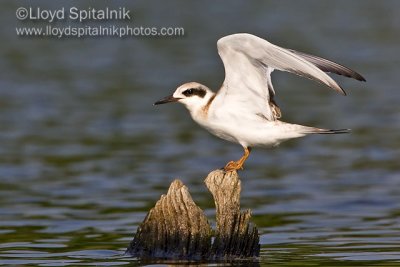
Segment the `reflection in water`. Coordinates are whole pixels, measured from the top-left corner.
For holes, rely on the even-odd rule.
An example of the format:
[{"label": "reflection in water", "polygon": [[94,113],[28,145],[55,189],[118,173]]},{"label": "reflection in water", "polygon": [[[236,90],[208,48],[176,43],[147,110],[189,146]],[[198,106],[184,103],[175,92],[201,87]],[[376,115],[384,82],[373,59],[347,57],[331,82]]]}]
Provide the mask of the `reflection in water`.
[{"label": "reflection in water", "polygon": [[[213,3],[213,7],[195,2],[188,3],[185,9],[159,1],[151,6],[144,2],[117,3],[133,10],[134,24],[153,25],[176,25],[185,27],[187,36],[179,38],[99,38],[75,39],[17,38],[14,33],[16,4],[9,4],[2,9],[1,50],[0,111],[0,263],[12,265],[34,264],[43,266],[89,264],[120,265],[141,263],[122,256],[139,223],[174,178],[179,177],[187,184],[195,201],[213,218],[213,202],[202,181],[210,170],[223,166],[228,159],[239,157],[242,152],[237,146],[212,137],[190,120],[182,107],[176,105],[162,111],[153,109],[152,103],[186,80],[196,80],[217,89],[223,77],[223,68],[216,53],[215,41],[220,37],[235,32],[250,32],[266,38],[279,45],[330,58],[360,71],[368,79],[366,84],[350,83],[338,77],[339,81],[348,92],[347,98],[337,95],[317,84],[283,73],[274,73],[278,103],[284,112],[283,117],[286,121],[325,127],[352,128],[352,134],[344,136],[318,136],[288,142],[275,149],[254,149],[242,174],[242,207],[253,209],[255,223],[260,227],[262,247],[261,264],[284,265],[286,261],[322,265],[388,265],[399,261],[400,170],[398,162],[400,155],[399,127],[398,52],[399,21],[396,12],[400,7],[397,1],[362,1],[303,4],[271,1],[235,2],[228,10],[223,4]],[[59,5],[44,0],[43,6]]]}]

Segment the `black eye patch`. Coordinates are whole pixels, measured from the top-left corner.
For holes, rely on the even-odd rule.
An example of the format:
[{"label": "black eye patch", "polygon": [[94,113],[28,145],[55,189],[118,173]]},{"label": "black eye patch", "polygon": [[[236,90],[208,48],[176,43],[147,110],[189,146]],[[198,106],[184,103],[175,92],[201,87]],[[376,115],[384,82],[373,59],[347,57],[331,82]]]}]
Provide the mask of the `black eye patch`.
[{"label": "black eye patch", "polygon": [[188,89],[182,92],[183,95],[187,97],[193,96],[196,95],[202,98],[206,95],[206,91],[203,89],[195,88],[192,88]]}]

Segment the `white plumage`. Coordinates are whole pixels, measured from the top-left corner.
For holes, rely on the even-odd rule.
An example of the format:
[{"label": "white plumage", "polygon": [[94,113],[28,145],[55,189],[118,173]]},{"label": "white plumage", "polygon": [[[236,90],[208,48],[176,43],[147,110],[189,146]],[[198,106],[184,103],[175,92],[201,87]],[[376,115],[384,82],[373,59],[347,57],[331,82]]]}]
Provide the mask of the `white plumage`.
[{"label": "white plumage", "polygon": [[285,140],[304,136],[313,133],[345,133],[349,130],[328,130],[288,123],[278,120],[281,116],[281,112],[274,99],[275,92],[271,80],[271,74],[275,69],[290,72],[314,80],[327,86],[340,93],[345,94],[344,90],[325,72],[330,72],[354,78],[361,81],[366,81],[360,74],[346,67],[322,58],[283,48],[270,43],[265,40],[251,34],[243,33],[226,36],[217,41],[218,52],[223,62],[225,69],[225,79],[220,89],[216,94],[207,87],[199,83],[193,82],[184,84],[177,88],[173,95],[156,102],[155,105],[171,102],[180,102],[186,106],[194,120],[213,134],[225,140],[241,144],[245,152],[241,160],[228,162],[224,170],[229,171],[241,169],[250,152],[251,147],[262,146],[275,146]]}]

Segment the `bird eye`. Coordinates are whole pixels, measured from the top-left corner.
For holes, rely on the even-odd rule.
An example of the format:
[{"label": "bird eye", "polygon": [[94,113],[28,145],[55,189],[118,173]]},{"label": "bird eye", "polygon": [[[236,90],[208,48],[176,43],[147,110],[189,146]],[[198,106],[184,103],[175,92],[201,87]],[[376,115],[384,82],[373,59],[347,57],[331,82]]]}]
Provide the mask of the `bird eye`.
[{"label": "bird eye", "polygon": [[183,92],[184,95],[187,96],[195,94],[194,93],[194,89],[190,88],[192,89],[188,89]]}]

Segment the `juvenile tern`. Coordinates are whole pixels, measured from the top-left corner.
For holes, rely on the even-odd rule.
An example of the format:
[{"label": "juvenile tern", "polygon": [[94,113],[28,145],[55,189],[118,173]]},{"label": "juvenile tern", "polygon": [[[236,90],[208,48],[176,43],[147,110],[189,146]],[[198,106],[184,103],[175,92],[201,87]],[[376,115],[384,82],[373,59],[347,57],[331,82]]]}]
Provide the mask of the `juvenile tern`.
[{"label": "juvenile tern", "polygon": [[192,119],[217,137],[242,145],[245,154],[238,160],[228,162],[224,168],[225,171],[235,171],[243,168],[244,163],[250,154],[252,147],[269,147],[276,146],[283,141],[304,136],[310,134],[331,134],[348,133],[348,129],[331,130],[305,126],[281,121],[281,111],[274,98],[275,94],[271,79],[271,74],[275,69],[292,73],[319,82],[344,95],[345,91],[325,72],[335,73],[361,81],[366,81],[360,74],[346,67],[322,58],[293,50],[280,47],[254,35],[243,33],[223,37],[217,41],[218,52],[223,62],[225,70],[225,79],[219,91],[215,93],[206,86],[196,82],[190,82],[179,86],[173,94],[154,103],[156,105],[173,102],[181,102],[190,112]]}]

